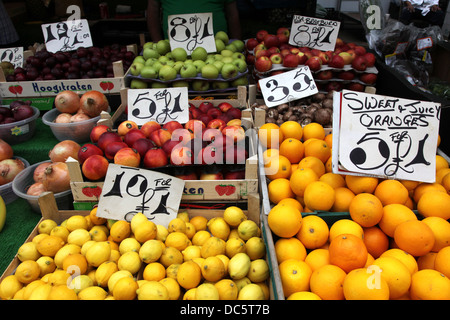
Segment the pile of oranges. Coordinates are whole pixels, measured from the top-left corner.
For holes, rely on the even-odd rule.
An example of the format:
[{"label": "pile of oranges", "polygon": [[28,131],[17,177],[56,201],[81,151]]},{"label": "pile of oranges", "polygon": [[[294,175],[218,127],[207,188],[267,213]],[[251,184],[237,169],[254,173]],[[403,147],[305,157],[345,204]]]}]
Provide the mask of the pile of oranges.
[{"label": "pile of oranges", "polygon": [[[274,235],[276,255],[284,293],[287,299],[321,299],[325,300],[378,299],[450,299],[450,194],[450,170],[448,162],[441,155],[436,155],[436,183],[382,179],[365,176],[340,175],[332,172],[331,164],[332,146],[332,133],[327,133],[320,124],[312,123],[302,127],[291,120],[278,125],[268,123],[260,127],[258,134],[260,143],[265,149],[263,156],[264,166],[268,183],[268,193],[272,208],[267,217],[269,226]],[[344,215],[333,223],[328,217],[333,216],[333,212],[340,212]]]}]

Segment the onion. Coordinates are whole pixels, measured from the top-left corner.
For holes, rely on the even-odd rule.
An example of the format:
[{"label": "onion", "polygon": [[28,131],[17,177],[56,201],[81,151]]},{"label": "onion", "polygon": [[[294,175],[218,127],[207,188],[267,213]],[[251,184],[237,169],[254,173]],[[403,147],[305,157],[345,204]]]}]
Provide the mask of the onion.
[{"label": "onion", "polygon": [[99,116],[102,111],[107,111],[109,104],[108,100],[104,94],[100,92],[95,90],[91,90],[83,94],[80,99],[80,109],[85,113],[91,117]]},{"label": "onion", "polygon": [[50,162],[45,162],[40,164],[34,169],[33,176],[33,180],[36,182],[41,182],[44,180],[45,174],[45,169],[52,163]]},{"label": "onion", "polygon": [[69,90],[67,90],[59,93],[58,94],[55,98],[55,106],[60,112],[64,113],[68,113],[72,114],[77,112],[79,110],[80,106],[80,98],[77,93],[74,92]]},{"label": "onion", "polygon": [[7,159],[11,159],[13,156],[13,150],[11,146],[5,141],[1,139],[0,140],[0,161]]},{"label": "onion", "polygon": [[70,120],[72,116],[72,114],[68,113],[61,113],[55,118],[54,122],[57,123],[70,123]]},{"label": "onion", "polygon": [[57,193],[65,191],[70,189],[70,177],[68,167],[66,163],[62,162],[54,162],[46,168],[44,173],[45,175],[43,182],[42,182],[47,191],[51,191]]},{"label": "onion", "polygon": [[71,157],[77,160],[78,160],[78,152],[81,147],[79,144],[74,141],[70,140],[63,140],[55,145],[51,151],[50,149],[49,156],[50,160],[53,162],[65,162],[69,156],[70,157]]},{"label": "onion", "polygon": [[3,185],[12,181],[18,173],[22,171],[25,167],[25,164],[19,159],[7,159],[0,161],[0,185]]},{"label": "onion", "polygon": [[27,119],[33,116],[34,112],[33,108],[31,106],[24,104],[13,108],[12,110],[13,116],[16,121],[20,121],[26,119]]},{"label": "onion", "polygon": [[76,122],[85,121],[90,119],[92,118],[88,115],[82,112],[79,112],[71,116],[70,121],[71,122]]},{"label": "onion", "polygon": [[41,182],[36,182],[28,187],[26,191],[26,194],[32,196],[38,196],[43,192],[47,191],[43,183]]}]

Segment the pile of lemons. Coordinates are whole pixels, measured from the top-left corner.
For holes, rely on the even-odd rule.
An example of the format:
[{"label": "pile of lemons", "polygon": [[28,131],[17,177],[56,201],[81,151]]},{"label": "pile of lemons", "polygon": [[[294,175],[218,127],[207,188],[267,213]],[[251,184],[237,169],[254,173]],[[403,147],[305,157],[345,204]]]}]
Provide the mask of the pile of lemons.
[{"label": "pile of lemons", "polygon": [[126,300],[237,300],[269,300],[268,282],[270,273],[266,259],[266,247],[257,223],[249,219],[243,210],[235,206],[228,206],[221,215],[209,219],[201,215],[190,217],[186,211],[180,212],[166,227],[154,223],[141,213],[136,214],[130,222],[119,220],[108,220],[96,216],[96,207],[87,216],[73,215],[58,225],[55,221],[47,219],[40,222],[37,235],[19,248],[17,255],[20,263],[13,274],[5,277],[0,284],[0,298],[26,300],[99,300],[103,299]]}]

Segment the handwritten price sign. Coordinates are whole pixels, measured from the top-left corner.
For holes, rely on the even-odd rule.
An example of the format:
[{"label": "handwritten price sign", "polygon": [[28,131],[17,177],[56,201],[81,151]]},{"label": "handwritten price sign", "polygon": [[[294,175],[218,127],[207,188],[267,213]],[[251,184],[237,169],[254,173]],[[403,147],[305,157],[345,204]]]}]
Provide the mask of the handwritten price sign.
[{"label": "handwritten price sign", "polygon": [[189,55],[199,46],[205,48],[207,52],[216,52],[216,48],[215,43],[213,27],[212,13],[201,13],[197,14],[170,15],[168,18],[168,33],[170,44],[172,50],[178,47],[184,48]]},{"label": "handwritten price sign", "polygon": [[181,123],[185,123],[189,120],[188,101],[188,91],[186,87],[175,88],[153,89],[132,89],[128,90],[128,119],[133,121],[142,126],[146,122],[151,121],[155,121],[161,124],[175,120]]},{"label": "handwritten price sign", "polygon": [[104,218],[110,219],[130,221],[136,213],[141,212],[145,214],[149,220],[167,227],[169,221],[176,217],[183,192],[184,186],[184,180],[180,179],[161,173],[139,168],[135,168],[111,164],[108,169],[98,207],[97,215]]},{"label": "handwritten price sign", "polygon": [[265,103],[269,107],[273,107],[283,103],[288,103],[288,102],[312,95],[318,92],[318,90],[311,73],[309,67],[305,66],[270,77],[264,78],[259,80],[261,90]]},{"label": "handwritten price sign", "polygon": [[90,47],[93,45],[88,22],[85,18],[80,20],[73,20],[41,25],[47,50],[53,53],[60,51],[71,51],[81,47]]},{"label": "handwritten price sign", "polygon": [[302,16],[294,15],[292,22],[289,44],[301,47],[306,47],[318,49],[323,51],[334,50],[340,26],[340,22],[338,21],[328,20]]},{"label": "handwritten price sign", "polygon": [[24,66],[23,65],[24,56],[23,53],[23,47],[16,47],[12,48],[0,49],[0,61],[3,62],[9,62],[14,65],[15,68]]},{"label": "handwritten price sign", "polygon": [[404,99],[345,90],[335,93],[333,99],[333,123],[340,125],[333,129],[333,145],[338,146],[333,151],[333,172],[358,175],[370,175],[374,176],[428,182],[435,182],[435,162],[441,107],[438,103]]}]

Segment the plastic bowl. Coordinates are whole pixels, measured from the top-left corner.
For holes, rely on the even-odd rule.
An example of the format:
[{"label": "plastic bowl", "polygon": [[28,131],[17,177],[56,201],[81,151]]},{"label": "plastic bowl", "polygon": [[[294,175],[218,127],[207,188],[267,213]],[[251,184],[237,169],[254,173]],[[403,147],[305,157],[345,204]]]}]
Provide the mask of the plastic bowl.
[{"label": "plastic bowl", "polygon": [[[30,185],[34,183],[33,176],[34,171],[36,167],[42,163],[51,162],[50,159],[46,161],[40,162],[32,165],[28,167],[19,173],[15,178],[12,183],[12,188],[14,193],[19,197],[27,200],[30,205],[35,212],[41,213],[38,201],[39,196],[33,196],[26,194],[26,190]],[[72,208],[73,198],[71,188],[69,190],[62,192],[54,194],[54,195],[58,208],[61,209],[67,210]]]},{"label": "plastic bowl", "polygon": [[72,140],[78,143],[82,143],[90,141],[90,134],[92,129],[97,123],[100,119],[100,116],[95,117],[88,120],[72,123],[55,123],[54,121],[61,112],[57,109],[53,109],[43,114],[42,119],[43,123],[51,127],[52,132],[56,138],[60,141],[67,140]]},{"label": "plastic bowl", "polygon": [[36,120],[40,114],[40,110],[35,107],[31,106],[33,109],[34,113],[32,117],[22,120],[11,123],[5,124],[0,125],[0,138],[9,143],[10,144],[15,144],[23,142],[29,140],[34,135],[36,124]]},{"label": "plastic bowl", "polygon": [[[13,181],[10,182],[1,186],[0,187],[0,195],[6,204],[8,204],[12,202],[18,198],[18,196],[13,192],[12,187]],[[25,169],[30,166],[29,162],[23,158],[21,157],[14,156],[13,159],[19,159],[24,163],[25,167]]]}]

